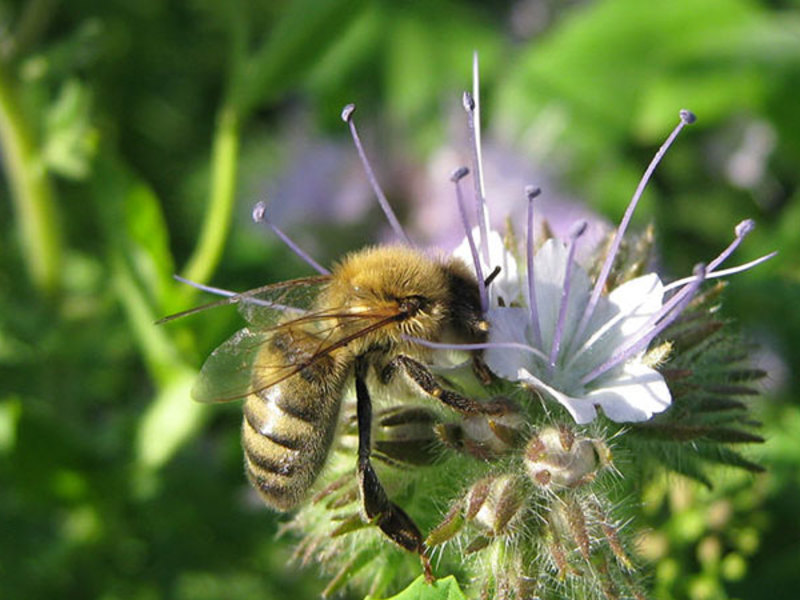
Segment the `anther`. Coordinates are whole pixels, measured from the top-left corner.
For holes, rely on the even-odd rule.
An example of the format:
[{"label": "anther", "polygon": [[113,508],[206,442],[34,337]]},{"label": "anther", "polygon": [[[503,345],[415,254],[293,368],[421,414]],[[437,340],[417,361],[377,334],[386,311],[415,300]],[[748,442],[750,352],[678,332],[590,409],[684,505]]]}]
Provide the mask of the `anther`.
[{"label": "anther", "polygon": [[525,188],[525,193],[528,200],[531,201],[540,195],[542,190],[538,187],[531,185],[527,185]]},{"label": "anther", "polygon": [[454,182],[454,183],[459,181],[469,174],[469,169],[465,166],[461,166],[453,171],[450,177],[450,181]]},{"label": "anther", "polygon": [[341,113],[341,117],[344,122],[349,123],[356,108],[355,104],[351,103],[346,105],[343,109]]},{"label": "anther", "polygon": [[697,119],[696,115],[691,111],[687,109],[680,109],[679,114],[681,121],[687,125],[690,125],[695,123]]},{"label": "anther", "polygon": [[287,246],[293,252],[300,258],[318,272],[323,275],[329,275],[330,271],[318,263],[305,252],[280,229],[270,221],[267,217],[266,203],[260,200],[254,207],[252,211],[253,222],[266,224]]}]

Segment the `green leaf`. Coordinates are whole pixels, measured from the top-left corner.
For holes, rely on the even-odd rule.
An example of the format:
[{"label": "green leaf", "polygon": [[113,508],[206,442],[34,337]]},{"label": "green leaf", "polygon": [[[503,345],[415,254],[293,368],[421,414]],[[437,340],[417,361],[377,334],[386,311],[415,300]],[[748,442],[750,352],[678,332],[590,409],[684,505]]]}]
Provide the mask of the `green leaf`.
[{"label": "green leaf", "polygon": [[233,93],[233,103],[240,114],[245,114],[255,105],[272,100],[297,83],[360,14],[363,0],[301,0],[287,4],[286,10],[263,44],[235,74]]},{"label": "green leaf", "polygon": [[46,163],[51,170],[64,177],[77,180],[86,178],[90,174],[92,160],[97,150],[99,134],[91,122],[91,94],[87,87],[74,78],[64,83],[57,98],[46,114],[45,121],[46,128],[43,155]]},{"label": "green leaf", "polygon": [[104,228],[111,248],[125,258],[138,283],[146,290],[148,300],[155,306],[163,306],[167,303],[169,294],[174,287],[172,277],[174,270],[169,244],[167,229],[159,201],[149,186],[129,170],[125,164],[106,150],[98,157],[93,192],[98,210],[104,222]]},{"label": "green leaf", "polygon": [[190,391],[197,373],[192,370],[185,368],[174,372],[172,381],[165,385],[144,413],[139,422],[135,446],[137,485],[137,494],[145,496],[152,492],[153,474],[170,459],[179,448],[198,431],[203,422],[203,417],[206,413],[204,406],[191,400]]},{"label": "green leaf", "polygon": [[[387,600],[466,600],[466,597],[461,590],[454,576],[449,576],[442,579],[438,579],[432,584],[427,583],[421,575],[403,591]],[[365,600],[373,600],[371,596]]]}]

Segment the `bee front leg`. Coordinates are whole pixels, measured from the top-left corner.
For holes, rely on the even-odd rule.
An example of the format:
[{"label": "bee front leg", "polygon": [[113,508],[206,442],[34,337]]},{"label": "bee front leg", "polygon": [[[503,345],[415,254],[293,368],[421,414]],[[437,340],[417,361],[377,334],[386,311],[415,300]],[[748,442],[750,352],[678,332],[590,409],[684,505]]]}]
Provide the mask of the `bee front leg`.
[{"label": "bee front leg", "polygon": [[506,408],[494,402],[484,404],[443,387],[438,381],[434,375],[423,363],[404,355],[398,355],[387,364],[382,373],[383,380],[388,382],[396,370],[400,369],[425,393],[463,414],[468,415],[501,415],[507,412]]},{"label": "bee front leg", "polygon": [[370,457],[371,451],[372,403],[365,380],[369,363],[361,356],[356,362],[355,377],[357,404],[358,442],[358,479],[364,512],[368,520],[376,524],[386,536],[403,548],[420,555],[426,579],[430,581],[434,580],[430,563],[425,552],[423,539],[420,531],[412,519],[397,505],[390,501],[371,463]]}]

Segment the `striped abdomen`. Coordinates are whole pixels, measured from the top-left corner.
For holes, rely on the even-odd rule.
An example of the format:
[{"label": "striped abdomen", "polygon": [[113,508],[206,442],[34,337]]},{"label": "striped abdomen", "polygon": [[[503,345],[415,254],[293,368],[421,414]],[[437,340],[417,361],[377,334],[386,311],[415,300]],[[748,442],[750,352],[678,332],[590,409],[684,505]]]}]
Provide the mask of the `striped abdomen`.
[{"label": "striped abdomen", "polygon": [[[298,373],[287,379],[248,396],[245,401],[242,437],[248,479],[270,506],[280,510],[289,510],[301,500],[314,482],[325,462],[336,431],[343,384],[343,367],[331,356],[322,356]],[[268,374],[276,360],[284,366],[306,361],[310,355],[302,351],[303,342],[319,342],[310,335],[299,333],[295,330],[274,339],[262,352],[254,367],[254,378]]]}]

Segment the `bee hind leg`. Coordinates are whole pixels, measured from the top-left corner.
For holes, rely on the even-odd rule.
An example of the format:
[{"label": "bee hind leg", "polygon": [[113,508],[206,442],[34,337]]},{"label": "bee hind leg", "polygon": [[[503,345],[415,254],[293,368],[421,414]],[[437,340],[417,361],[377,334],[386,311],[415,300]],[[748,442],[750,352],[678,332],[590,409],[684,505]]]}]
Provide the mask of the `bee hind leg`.
[{"label": "bee hind leg", "polygon": [[424,541],[420,530],[408,514],[396,504],[390,501],[370,461],[371,444],[372,404],[365,380],[368,363],[361,358],[356,361],[356,385],[358,432],[358,481],[365,515],[370,522],[378,526],[387,537],[406,550],[420,555],[426,580],[430,581],[434,579],[431,566],[425,551]]}]

